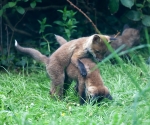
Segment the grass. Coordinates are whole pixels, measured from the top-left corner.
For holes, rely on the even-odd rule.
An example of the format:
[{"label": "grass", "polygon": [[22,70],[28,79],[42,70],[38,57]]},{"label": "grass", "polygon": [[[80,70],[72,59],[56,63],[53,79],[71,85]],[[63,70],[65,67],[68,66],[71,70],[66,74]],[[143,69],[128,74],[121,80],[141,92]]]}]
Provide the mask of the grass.
[{"label": "grass", "polygon": [[49,97],[49,90],[50,86],[49,79],[46,74],[46,70],[38,69],[35,71],[30,73],[23,70],[18,74],[10,71],[4,72],[0,72],[0,125],[132,125],[148,125],[150,122],[150,83],[149,79],[150,67],[143,64],[144,69],[140,66],[129,64],[123,64],[120,66],[116,65],[112,65],[108,63],[104,63],[106,64],[101,64],[100,68],[101,74],[105,84],[109,89],[114,99],[113,101],[106,100],[106,99],[102,101],[100,106],[87,104],[82,106],[78,106],[78,99],[72,87],[68,90],[68,95],[62,100],[55,100]]}]

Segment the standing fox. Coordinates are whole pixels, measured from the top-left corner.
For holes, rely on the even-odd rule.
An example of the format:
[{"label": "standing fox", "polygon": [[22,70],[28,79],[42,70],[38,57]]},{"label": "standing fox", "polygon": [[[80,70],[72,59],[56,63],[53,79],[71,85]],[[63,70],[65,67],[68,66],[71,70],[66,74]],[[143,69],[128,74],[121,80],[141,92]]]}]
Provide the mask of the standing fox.
[{"label": "standing fox", "polygon": [[46,65],[46,69],[51,79],[51,85],[50,94],[53,95],[51,96],[56,95],[61,98],[63,95],[63,90],[65,75],[64,71],[67,66],[68,66],[70,62],[79,69],[80,74],[84,77],[86,77],[87,73],[87,72],[84,65],[80,60],[81,58],[88,57],[91,55],[98,60],[102,60],[105,55],[105,54],[107,51],[107,47],[105,41],[105,40],[109,42],[110,42],[111,38],[110,37],[106,35],[101,35],[95,34],[93,35],[88,37],[84,37],[70,41],[63,45],[59,48],[48,58],[44,55],[43,55],[38,51],[34,49],[30,48],[26,48],[22,47],[15,41],[15,46],[17,49],[18,50],[27,54],[31,55],[33,58],[42,62]]},{"label": "standing fox", "polygon": [[[107,87],[105,85],[104,87],[103,81],[100,75],[100,73],[98,69],[95,69],[93,72],[92,69],[97,66],[96,65],[90,58],[82,58],[81,61],[84,65],[86,69],[87,73],[87,74],[86,78],[83,78],[80,73],[78,69],[71,63],[69,65],[66,69],[66,72],[67,76],[65,77],[69,77],[71,80],[75,80],[77,83],[77,88],[76,88],[79,94],[80,98],[80,104],[83,104],[85,100],[90,99],[99,99],[96,101],[99,101],[103,99],[103,98],[107,98],[111,100],[112,100],[112,96],[111,96],[109,91]],[[61,45],[62,45],[68,42],[62,37],[57,35],[56,35],[55,35],[57,42]],[[68,81],[67,82],[68,84]]]}]

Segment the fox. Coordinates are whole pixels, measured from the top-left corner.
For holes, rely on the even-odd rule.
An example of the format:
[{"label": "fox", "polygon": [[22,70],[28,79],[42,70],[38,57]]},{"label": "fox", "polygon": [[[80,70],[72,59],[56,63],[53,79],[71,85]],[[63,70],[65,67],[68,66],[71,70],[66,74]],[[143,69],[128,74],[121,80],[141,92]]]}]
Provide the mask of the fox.
[{"label": "fox", "polygon": [[51,81],[50,95],[53,97],[57,97],[56,96],[61,99],[63,96],[63,90],[65,75],[65,68],[69,65],[70,61],[74,66],[78,68],[82,77],[86,77],[87,73],[86,69],[84,65],[80,60],[81,58],[88,57],[93,58],[99,61],[100,61],[104,58],[108,48],[107,47],[106,42],[110,43],[110,42],[115,39],[110,37],[111,36],[105,35],[93,34],[93,35],[86,37],[82,37],[77,39],[71,40],[72,41],[66,43],[61,46],[53,53],[48,57],[47,57],[44,55],[43,55],[38,51],[32,48],[21,47],[15,39],[15,48],[21,52],[31,55],[34,59],[42,62],[46,65],[46,69]]},{"label": "fox", "polygon": [[[143,26],[139,26],[135,28],[131,28],[130,26],[126,24],[127,25],[124,25],[123,29],[122,34],[116,37],[116,41],[115,39],[114,41],[110,43],[110,45],[114,51],[118,49],[120,46],[124,45],[126,46],[117,53],[119,53],[127,50],[136,46],[140,45],[140,34],[142,27]],[[132,62],[131,57],[130,58],[129,54],[124,54],[119,57],[122,58],[124,61],[129,60]],[[117,64],[116,59],[112,58],[111,60],[110,58],[110,62],[113,64],[116,64],[116,62]],[[107,51],[106,56],[107,56],[112,53],[108,50],[108,53]]]},{"label": "fox", "polygon": [[[122,34],[116,37],[116,41],[115,39],[112,43],[111,41],[111,47],[115,50],[119,48],[120,46],[124,44],[126,46],[119,52],[124,51],[128,49],[139,45],[140,43],[140,32],[142,28],[142,26],[138,26],[137,28],[132,28],[128,25],[126,25],[128,24],[124,25]],[[108,53],[110,53],[109,51]]]},{"label": "fox", "polygon": [[[101,77],[99,69],[96,69],[92,71],[93,68],[96,67],[96,63],[92,60],[89,58],[82,58],[81,61],[84,64],[87,71],[87,76],[86,78],[82,77],[82,76],[79,71],[77,67],[75,67],[71,62],[66,69],[66,74],[68,79],[66,79],[66,83],[68,83],[73,80],[77,82],[77,85],[75,87],[76,91],[77,91],[80,98],[79,102],[81,105],[85,103],[85,101],[87,101],[91,99],[93,100],[97,100],[97,102],[100,102],[103,98],[107,98],[107,99],[111,100],[113,99],[107,87],[105,86],[103,81]],[[55,37],[57,41],[60,45],[60,46],[68,42],[66,40],[62,37],[58,35],[55,35]]]}]

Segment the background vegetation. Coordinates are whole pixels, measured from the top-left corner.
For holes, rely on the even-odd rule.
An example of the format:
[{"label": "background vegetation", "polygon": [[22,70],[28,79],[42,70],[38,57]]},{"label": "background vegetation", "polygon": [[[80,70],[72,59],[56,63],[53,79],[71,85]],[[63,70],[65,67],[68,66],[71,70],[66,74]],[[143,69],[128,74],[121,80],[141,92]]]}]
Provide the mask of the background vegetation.
[{"label": "background vegetation", "polygon": [[[37,48],[44,54],[48,55],[58,48],[58,46],[54,38],[54,33],[62,36],[69,40],[83,36],[87,36],[97,32],[91,22],[82,13],[69,3],[69,0],[50,0],[52,1],[46,0],[4,0],[0,2],[0,35],[0,64],[8,68],[18,65],[22,65],[26,64],[26,59],[20,57],[21,55],[16,54],[16,50],[14,50],[14,38],[22,45]],[[137,1],[131,0],[107,0],[103,1],[97,0],[72,0],[71,2],[80,9],[90,18],[93,23],[102,34],[108,34],[112,35],[122,31],[124,24],[128,24],[132,27],[136,27],[139,25],[150,26],[150,0],[135,0]],[[142,40],[143,43],[146,40]]]},{"label": "background vegetation", "polygon": [[[124,24],[128,24],[132,27],[143,26],[143,30],[141,34],[141,44],[150,42],[149,34],[150,18],[150,0],[93,0],[70,0],[76,6],[70,5],[69,0],[1,0],[0,3],[0,80],[0,124],[36,125],[40,124],[49,125],[65,125],[69,124],[84,125],[98,125],[96,124],[105,125],[105,124],[112,125],[146,125],[150,123],[150,96],[150,73],[149,66],[145,64],[150,51],[149,49],[143,48],[142,51],[135,51],[131,53],[134,62],[127,62],[129,63],[122,62],[116,65],[112,65],[106,58],[103,63],[99,63],[101,74],[105,84],[109,89],[114,99],[113,101],[105,100],[101,102],[100,106],[87,104],[83,106],[78,106],[78,98],[75,93],[72,85],[68,91],[68,95],[62,100],[54,100],[49,97],[49,87],[50,89],[49,79],[46,74],[46,70],[43,70],[43,65],[39,64],[33,60],[26,57],[16,51],[14,47],[14,40],[17,39],[18,43],[24,46],[33,47],[39,50],[45,55],[49,55],[59,47],[54,37],[54,33],[64,37],[68,40],[83,36],[87,36],[98,32],[98,30],[103,34],[108,34],[112,35],[116,34],[122,30]],[[75,6],[79,8],[80,9],[76,9]],[[80,10],[84,12],[83,14]]]}]

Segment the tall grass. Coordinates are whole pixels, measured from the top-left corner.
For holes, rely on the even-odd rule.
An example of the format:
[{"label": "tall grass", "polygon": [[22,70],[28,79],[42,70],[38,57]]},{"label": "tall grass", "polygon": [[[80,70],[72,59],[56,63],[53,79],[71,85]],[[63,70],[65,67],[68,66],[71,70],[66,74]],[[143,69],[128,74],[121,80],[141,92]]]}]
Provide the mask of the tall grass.
[{"label": "tall grass", "polygon": [[0,125],[8,124],[15,125],[13,124],[24,125],[75,125],[73,124],[80,125],[106,125],[104,124],[113,125],[146,125],[150,123],[150,96],[149,71],[149,67],[143,63],[143,65],[147,70],[147,72],[143,71],[141,67],[135,65],[123,63],[122,65],[112,65],[109,63],[103,63],[100,67],[101,74],[105,84],[109,89],[114,99],[113,101],[106,100],[106,99],[101,102],[100,106],[94,105],[86,104],[82,106],[77,105],[78,103],[78,98],[74,91],[72,87],[68,90],[67,96],[62,100],[55,100],[49,97],[49,87],[50,89],[49,79],[46,74],[46,70],[38,70],[31,73],[22,73],[18,74],[7,71],[6,73],[0,73]]}]

